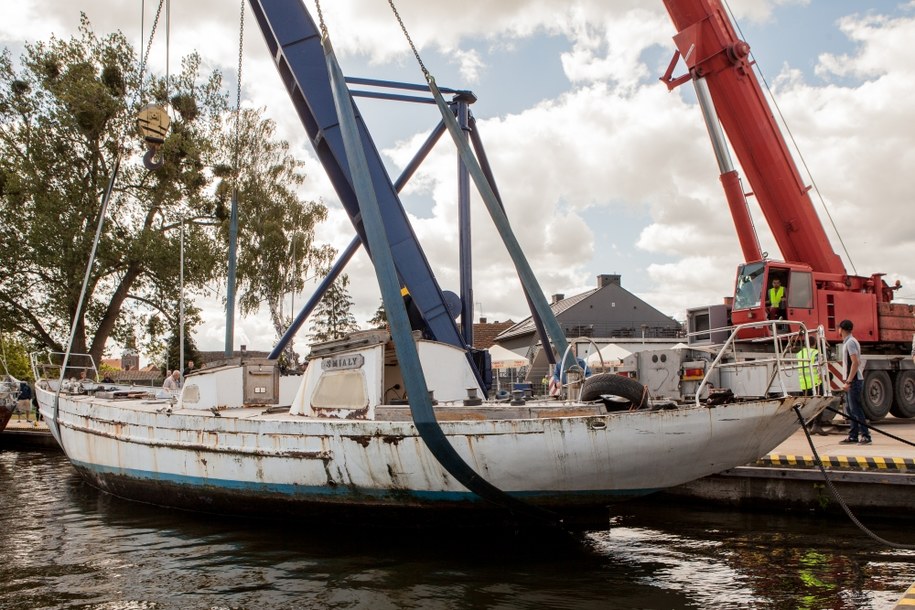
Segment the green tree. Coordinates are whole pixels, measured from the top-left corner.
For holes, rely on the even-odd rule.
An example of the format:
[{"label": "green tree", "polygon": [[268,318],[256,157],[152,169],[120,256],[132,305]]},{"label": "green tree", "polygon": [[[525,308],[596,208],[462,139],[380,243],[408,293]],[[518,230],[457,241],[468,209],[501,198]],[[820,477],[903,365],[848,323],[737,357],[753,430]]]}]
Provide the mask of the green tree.
[{"label": "green tree", "polygon": [[[272,204],[265,215],[289,224],[288,239],[311,243],[313,223],[296,220],[296,196],[276,184],[302,184],[298,165],[289,158],[285,144],[277,143],[271,124],[252,111],[236,134],[219,73],[202,74],[198,55],[188,55],[168,81],[148,75],[141,84],[137,55],[121,33],[97,37],[84,14],[77,36],[28,45],[17,69],[6,50],[0,54],[0,221],[6,229],[0,235],[0,330],[12,331],[47,349],[63,351],[77,307],[105,192],[118,159],[122,161],[109,204],[97,256],[89,278],[85,306],[75,321],[73,352],[90,353],[98,362],[110,337],[123,343],[136,333],[141,350],[161,344],[177,327],[180,225],[185,223],[185,290],[189,300],[225,275],[227,193],[238,178],[242,205],[255,220],[242,222],[241,234],[248,245],[271,242],[260,234],[268,229],[251,210],[262,204]],[[165,166],[150,172],[138,162],[145,146],[133,133],[138,108],[150,102],[171,105],[172,125],[160,152]],[[255,262],[262,253],[255,248],[246,250],[238,277],[250,300],[261,300],[265,286],[253,277],[266,268]],[[235,150],[225,146],[235,140],[250,170],[235,176]],[[315,204],[310,209],[311,218],[321,219],[324,208]],[[253,186],[256,172],[263,183],[257,192]],[[268,266],[274,276],[283,267]]]},{"label": "green tree", "polygon": [[173,370],[178,366],[182,372],[186,368],[188,360],[192,360],[199,365],[202,361],[196,344],[193,340],[190,330],[191,323],[186,322],[184,336],[184,361],[180,363],[180,336],[177,331],[169,337],[164,357],[163,369],[169,369]]},{"label": "green tree", "polygon": [[381,329],[385,328],[387,325],[386,310],[385,312],[383,300],[379,305],[375,312],[373,316],[368,322],[371,327]]},{"label": "green tree", "polygon": [[27,381],[33,381],[33,376],[29,360],[27,348],[21,341],[5,335],[0,335],[0,357],[2,357],[0,374],[7,374],[11,375],[17,379]]},{"label": "green tree", "polygon": [[[315,244],[314,239],[315,226],[326,218],[327,208],[319,202],[299,200],[296,190],[306,181],[301,162],[290,156],[288,143],[275,139],[275,125],[270,121],[261,120],[255,111],[245,110],[238,117],[237,128],[226,129],[222,150],[233,150],[235,133],[246,146],[239,149],[238,162],[239,254],[237,271],[239,294],[239,308],[242,314],[253,313],[265,305],[278,337],[284,333],[296,312],[283,312],[284,297],[290,293],[296,294],[303,290],[307,276],[327,266],[336,252],[331,246]],[[231,184],[225,179],[216,190],[220,205],[231,204]],[[293,365],[299,363],[291,341],[284,352],[286,364]],[[227,237],[228,225],[222,225]]]},{"label": "green tree", "polygon": [[330,286],[317,306],[312,319],[310,338],[317,343],[341,338],[348,333],[359,329],[351,310],[353,303],[348,291],[349,280],[348,275],[343,274]]}]

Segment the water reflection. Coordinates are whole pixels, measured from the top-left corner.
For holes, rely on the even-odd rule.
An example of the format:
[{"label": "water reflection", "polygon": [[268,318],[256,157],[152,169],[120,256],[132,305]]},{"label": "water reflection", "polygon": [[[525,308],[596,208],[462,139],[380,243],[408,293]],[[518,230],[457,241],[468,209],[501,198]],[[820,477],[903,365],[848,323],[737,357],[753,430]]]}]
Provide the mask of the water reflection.
[{"label": "water reflection", "polygon": [[911,554],[874,549],[863,536],[840,520],[763,516],[636,503],[618,508],[611,528],[584,533],[575,542],[423,530],[395,532],[315,524],[228,519],[162,509],[120,500],[88,488],[59,453],[0,452],[0,547],[4,552],[0,568],[0,608],[85,608],[115,610],[142,608],[695,608],[721,607],[794,608],[881,608],[893,604],[915,577]]}]

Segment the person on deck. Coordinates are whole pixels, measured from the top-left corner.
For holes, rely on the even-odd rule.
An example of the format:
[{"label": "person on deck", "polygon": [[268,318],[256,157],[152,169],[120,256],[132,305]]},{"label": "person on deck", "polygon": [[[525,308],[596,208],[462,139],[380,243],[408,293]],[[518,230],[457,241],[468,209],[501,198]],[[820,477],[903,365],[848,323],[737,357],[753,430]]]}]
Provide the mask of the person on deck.
[{"label": "person on deck", "polygon": [[[802,331],[798,337],[801,343],[801,349],[795,354],[799,365],[799,378],[800,388],[805,396],[814,395],[814,389],[818,394],[822,394],[818,365],[819,351],[813,346],[807,347],[805,342],[806,334]],[[811,433],[823,435],[827,435],[822,426],[821,413],[816,416],[808,425]]]},{"label": "person on deck", "polygon": [[168,392],[177,393],[180,389],[180,383],[181,375],[180,371],[176,369],[166,378],[163,384],[162,388]]}]

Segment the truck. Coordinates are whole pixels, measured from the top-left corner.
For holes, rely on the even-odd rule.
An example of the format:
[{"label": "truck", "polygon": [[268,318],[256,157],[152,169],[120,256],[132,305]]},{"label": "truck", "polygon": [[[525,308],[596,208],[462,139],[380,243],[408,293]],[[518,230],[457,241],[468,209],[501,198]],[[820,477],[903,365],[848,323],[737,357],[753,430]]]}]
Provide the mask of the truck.
[{"label": "truck", "polygon": [[[834,251],[810,197],[810,190],[799,171],[754,70],[748,43],[740,39],[720,0],[663,0],[676,30],[674,56],[661,80],[672,90],[688,82],[693,84],[720,171],[720,178],[744,259],[737,267],[733,296],[721,303],[687,310],[688,349],[635,354],[620,368],[622,373],[639,378],[654,394],[688,394],[709,356],[704,347],[719,344],[729,335],[725,328],[781,317],[820,331],[826,342],[830,390],[841,389],[842,372],[839,324],[844,319],[851,319],[864,356],[864,410],[868,420],[880,420],[889,413],[901,418],[915,417],[915,366],[911,357],[915,327],[915,307],[893,301],[901,282],[887,283],[882,272],[861,276],[848,273],[839,255]],[[749,210],[750,198],[756,200],[784,260],[771,259],[761,248]],[[778,349],[767,338],[771,327],[751,324],[742,334],[747,351]],[[767,299],[768,289],[777,278],[785,289],[785,302],[775,316]],[[752,189],[746,193],[729,152],[729,143]],[[687,71],[675,77],[674,73],[682,61]]]}]

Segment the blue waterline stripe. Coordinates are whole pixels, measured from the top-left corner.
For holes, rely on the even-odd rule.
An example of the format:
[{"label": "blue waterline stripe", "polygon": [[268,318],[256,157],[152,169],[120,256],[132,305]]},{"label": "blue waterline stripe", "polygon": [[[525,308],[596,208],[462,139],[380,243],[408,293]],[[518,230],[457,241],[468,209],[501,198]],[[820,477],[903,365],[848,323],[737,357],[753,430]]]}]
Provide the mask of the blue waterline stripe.
[{"label": "blue waterline stripe", "polygon": [[[423,491],[417,490],[357,488],[343,484],[314,486],[309,485],[269,483],[197,477],[126,468],[104,466],[73,460],[75,466],[99,475],[117,475],[137,480],[160,481],[189,487],[204,488],[214,488],[235,491],[270,493],[293,497],[321,496],[326,498],[335,497],[366,497],[385,498],[393,496],[404,495],[424,501],[479,502],[482,498],[470,492],[448,491]],[[632,490],[535,491],[510,492],[512,496],[530,498],[558,496],[581,497],[607,495],[612,496],[625,496],[646,495],[659,490],[655,489],[638,489]]]}]

